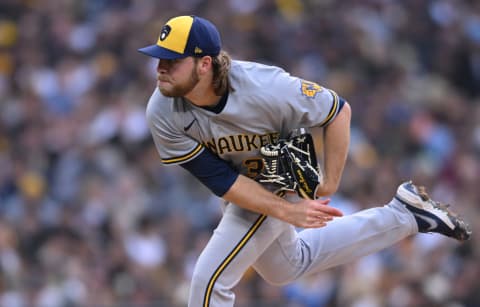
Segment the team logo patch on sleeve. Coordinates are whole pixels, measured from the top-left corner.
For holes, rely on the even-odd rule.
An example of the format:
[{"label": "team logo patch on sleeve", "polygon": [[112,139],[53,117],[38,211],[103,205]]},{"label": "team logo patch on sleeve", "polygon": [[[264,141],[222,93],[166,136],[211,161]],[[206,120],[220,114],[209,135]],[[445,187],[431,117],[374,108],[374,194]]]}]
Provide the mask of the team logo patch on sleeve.
[{"label": "team logo patch on sleeve", "polygon": [[313,98],[315,97],[317,93],[321,92],[323,89],[322,87],[317,84],[313,82],[302,80],[301,85],[301,89],[302,95],[307,96],[305,97]]}]

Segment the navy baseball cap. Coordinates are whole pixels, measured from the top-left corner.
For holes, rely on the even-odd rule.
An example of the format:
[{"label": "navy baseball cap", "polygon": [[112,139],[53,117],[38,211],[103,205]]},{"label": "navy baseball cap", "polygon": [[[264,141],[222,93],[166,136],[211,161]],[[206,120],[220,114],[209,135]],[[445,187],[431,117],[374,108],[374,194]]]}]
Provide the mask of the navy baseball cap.
[{"label": "navy baseball cap", "polygon": [[219,54],[221,49],[221,41],[219,33],[216,27],[209,21],[200,17],[194,16],[179,16],[171,19],[163,26],[156,44],[139,49],[138,51],[152,57],[163,59],[175,59],[184,58],[189,56],[200,57],[208,55],[215,56]]}]

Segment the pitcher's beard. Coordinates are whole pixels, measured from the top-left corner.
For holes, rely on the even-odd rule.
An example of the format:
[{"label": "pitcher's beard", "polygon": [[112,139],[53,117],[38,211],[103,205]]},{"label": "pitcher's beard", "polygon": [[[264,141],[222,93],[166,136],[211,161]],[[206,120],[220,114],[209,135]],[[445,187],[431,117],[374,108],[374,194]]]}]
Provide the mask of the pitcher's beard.
[{"label": "pitcher's beard", "polygon": [[171,87],[169,88],[162,87],[158,86],[159,89],[162,94],[167,97],[182,97],[186,96],[189,92],[193,90],[194,87],[198,84],[199,80],[198,73],[194,70],[193,69],[189,79],[188,80],[185,84],[180,84],[172,85],[170,82]]}]

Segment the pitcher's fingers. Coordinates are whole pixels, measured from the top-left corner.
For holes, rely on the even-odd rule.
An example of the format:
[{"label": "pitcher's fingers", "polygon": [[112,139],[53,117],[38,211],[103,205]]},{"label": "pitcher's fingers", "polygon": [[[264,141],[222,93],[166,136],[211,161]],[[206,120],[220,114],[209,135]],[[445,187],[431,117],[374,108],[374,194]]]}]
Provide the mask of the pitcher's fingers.
[{"label": "pitcher's fingers", "polygon": [[318,212],[316,215],[308,216],[306,219],[306,223],[311,225],[314,224],[319,224],[326,223],[332,221],[334,217],[325,213]]},{"label": "pitcher's fingers", "polygon": [[304,228],[319,228],[327,226],[327,223],[323,221],[319,221],[310,223],[309,224],[304,226]]},{"label": "pitcher's fingers", "polygon": [[333,216],[329,215],[323,215],[318,217],[319,219],[320,220],[326,222],[333,220]]},{"label": "pitcher's fingers", "polygon": [[315,211],[330,215],[330,216],[339,217],[343,216],[343,214],[339,209],[329,206],[321,205],[319,205],[315,207]]}]

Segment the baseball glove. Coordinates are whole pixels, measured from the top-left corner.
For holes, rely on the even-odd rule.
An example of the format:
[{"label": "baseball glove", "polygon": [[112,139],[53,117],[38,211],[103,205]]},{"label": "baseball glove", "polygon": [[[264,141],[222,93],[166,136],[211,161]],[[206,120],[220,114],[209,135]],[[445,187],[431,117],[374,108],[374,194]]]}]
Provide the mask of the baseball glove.
[{"label": "baseball glove", "polygon": [[262,156],[264,167],[257,180],[261,183],[267,186],[277,194],[282,196],[287,192],[296,192],[301,198],[315,199],[318,186],[323,181],[323,176],[318,165],[313,140],[311,134],[307,133],[303,133],[286,139],[280,139],[276,144],[268,144],[261,147],[260,152]]}]

